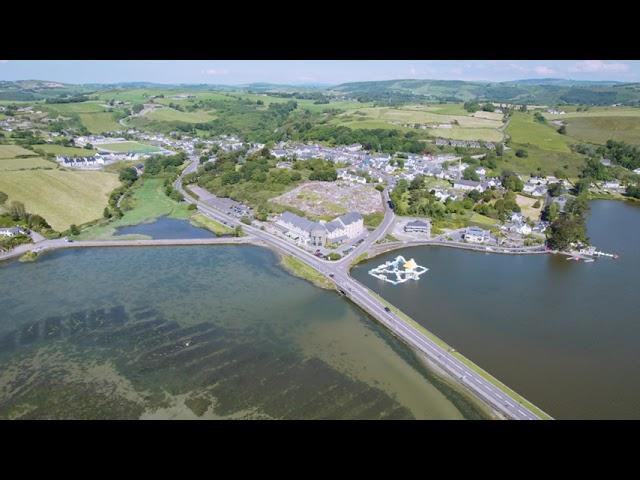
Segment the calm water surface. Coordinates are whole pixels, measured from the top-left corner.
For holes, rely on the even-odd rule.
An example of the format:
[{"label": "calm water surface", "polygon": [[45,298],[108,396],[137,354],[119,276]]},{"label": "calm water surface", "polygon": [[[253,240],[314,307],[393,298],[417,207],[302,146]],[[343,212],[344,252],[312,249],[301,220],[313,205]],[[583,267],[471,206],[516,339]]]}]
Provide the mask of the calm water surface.
[{"label": "calm water surface", "polygon": [[2,306],[0,317],[0,418],[316,418],[381,419],[430,418],[439,419],[478,418],[477,410],[433,376],[416,359],[407,348],[344,299],[285,273],[270,250],[249,246],[200,246],[156,248],[80,249],[53,252],[30,264],[13,263],[0,266],[0,287]]},{"label": "calm water surface", "polygon": [[[397,251],[377,258],[354,269],[353,276],[381,294],[430,330],[556,418],[640,418],[640,297],[638,293],[640,265],[640,209],[638,205],[609,201],[593,201],[588,222],[588,232],[593,244],[602,250],[621,254],[618,260],[603,258],[591,263],[577,263],[560,256],[511,256],[479,253],[440,247],[421,247]],[[367,270],[399,254],[431,269],[419,281],[393,286],[367,275]]]}]

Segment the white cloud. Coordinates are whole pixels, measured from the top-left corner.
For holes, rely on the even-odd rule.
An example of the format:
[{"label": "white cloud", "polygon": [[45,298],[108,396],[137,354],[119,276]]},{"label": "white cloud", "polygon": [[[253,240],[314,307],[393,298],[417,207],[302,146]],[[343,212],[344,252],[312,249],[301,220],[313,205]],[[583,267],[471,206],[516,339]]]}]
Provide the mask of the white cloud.
[{"label": "white cloud", "polygon": [[601,73],[612,73],[627,72],[630,68],[628,64],[622,63],[609,63],[598,60],[586,60],[577,63],[568,69],[569,71],[576,72]]},{"label": "white cloud", "polygon": [[543,65],[538,66],[534,67],[534,72],[539,75],[552,75],[556,73],[556,72],[557,71],[550,67]]},{"label": "white cloud", "polygon": [[507,63],[507,67],[513,70],[521,72],[529,72],[529,69],[521,65],[513,63],[509,63],[508,65]]},{"label": "white cloud", "polygon": [[208,75],[213,76],[228,75],[230,72],[226,69],[207,69],[202,71],[202,73]]},{"label": "white cloud", "polygon": [[0,60],[0,64],[8,63],[10,61],[8,60]]},{"label": "white cloud", "polygon": [[417,72],[414,66],[411,66],[410,69],[410,74],[415,77],[417,74]]}]

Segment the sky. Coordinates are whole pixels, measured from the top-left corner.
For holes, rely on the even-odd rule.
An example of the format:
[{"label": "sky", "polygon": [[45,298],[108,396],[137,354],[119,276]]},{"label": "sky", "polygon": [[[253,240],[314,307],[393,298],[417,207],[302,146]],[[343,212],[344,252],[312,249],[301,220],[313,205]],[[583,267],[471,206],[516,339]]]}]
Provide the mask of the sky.
[{"label": "sky", "polygon": [[628,82],[640,82],[640,61],[632,60],[418,60],[225,60],[218,61],[210,60],[66,60],[62,61],[48,60],[0,60],[0,80],[21,80],[34,79],[76,84],[85,83],[112,83],[138,81],[161,83],[171,83],[220,84],[233,85],[261,82],[284,84],[335,84],[358,81],[402,79],[435,79],[481,81],[504,81],[534,78],[559,78],[579,80],[614,80]]}]

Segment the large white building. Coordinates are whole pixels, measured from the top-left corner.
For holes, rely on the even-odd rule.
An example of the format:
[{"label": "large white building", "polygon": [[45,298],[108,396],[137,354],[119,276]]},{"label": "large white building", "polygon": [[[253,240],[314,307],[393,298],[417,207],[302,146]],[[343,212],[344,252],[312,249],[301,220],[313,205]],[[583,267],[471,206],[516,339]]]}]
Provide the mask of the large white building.
[{"label": "large white building", "polygon": [[285,210],[280,216],[275,223],[286,230],[288,236],[307,244],[318,246],[323,246],[326,242],[335,243],[340,243],[346,240],[355,238],[361,234],[364,230],[363,217],[359,213],[351,212],[336,218],[330,222],[314,222]]}]

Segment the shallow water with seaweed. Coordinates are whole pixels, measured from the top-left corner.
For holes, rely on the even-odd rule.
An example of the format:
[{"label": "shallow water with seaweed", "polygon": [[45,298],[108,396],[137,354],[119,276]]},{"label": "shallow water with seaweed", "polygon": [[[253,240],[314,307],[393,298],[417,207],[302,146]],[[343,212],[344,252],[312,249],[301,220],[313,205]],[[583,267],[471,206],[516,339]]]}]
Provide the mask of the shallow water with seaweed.
[{"label": "shallow water with seaweed", "polygon": [[74,249],[46,254],[33,264],[11,263],[0,268],[0,286],[3,307],[0,319],[0,418],[275,418],[400,419],[421,418],[480,418],[479,410],[428,372],[409,349],[351,304],[334,293],[322,290],[283,271],[271,250],[250,246],[200,246],[192,247]]}]

